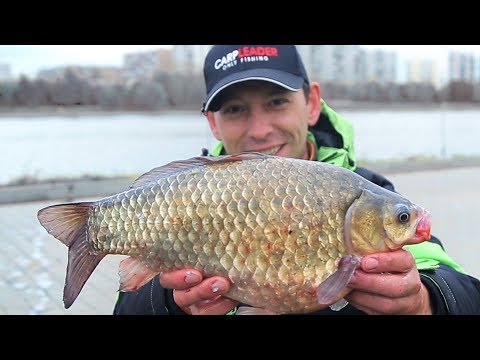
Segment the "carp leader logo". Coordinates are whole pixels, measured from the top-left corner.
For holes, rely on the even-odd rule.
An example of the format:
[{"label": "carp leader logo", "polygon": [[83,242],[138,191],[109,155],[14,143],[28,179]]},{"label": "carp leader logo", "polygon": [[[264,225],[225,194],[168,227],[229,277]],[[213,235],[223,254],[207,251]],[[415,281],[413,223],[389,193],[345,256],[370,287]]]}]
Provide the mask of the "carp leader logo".
[{"label": "carp leader logo", "polygon": [[222,57],[215,60],[214,64],[214,68],[217,70],[221,69],[226,70],[235,66],[239,63],[269,61],[270,57],[274,57],[278,56],[278,49],[274,47],[242,47],[229,53]]}]

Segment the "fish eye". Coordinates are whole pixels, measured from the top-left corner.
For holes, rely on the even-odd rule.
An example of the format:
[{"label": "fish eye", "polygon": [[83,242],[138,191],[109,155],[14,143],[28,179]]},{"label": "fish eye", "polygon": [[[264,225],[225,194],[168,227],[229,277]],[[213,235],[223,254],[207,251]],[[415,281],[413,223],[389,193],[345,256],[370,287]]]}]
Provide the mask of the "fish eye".
[{"label": "fish eye", "polygon": [[396,210],[396,214],[397,218],[400,223],[406,223],[409,221],[410,217],[410,213],[408,209],[405,205],[399,205]]},{"label": "fish eye", "polygon": [[402,213],[398,214],[398,219],[401,223],[405,223],[409,220],[410,216],[408,212],[400,212]]}]

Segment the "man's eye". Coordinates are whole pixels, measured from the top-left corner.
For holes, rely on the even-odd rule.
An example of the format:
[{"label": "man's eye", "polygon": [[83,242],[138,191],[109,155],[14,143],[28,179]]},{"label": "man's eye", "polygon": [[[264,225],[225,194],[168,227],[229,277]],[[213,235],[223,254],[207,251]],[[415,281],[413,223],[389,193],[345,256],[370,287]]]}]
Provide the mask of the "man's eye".
[{"label": "man's eye", "polygon": [[273,106],[278,106],[282,105],[287,102],[287,99],[283,98],[274,98],[276,99],[272,99],[270,103]]},{"label": "man's eye", "polygon": [[223,112],[227,114],[234,114],[239,112],[243,109],[239,106],[231,105],[232,106],[228,106],[223,109]]}]

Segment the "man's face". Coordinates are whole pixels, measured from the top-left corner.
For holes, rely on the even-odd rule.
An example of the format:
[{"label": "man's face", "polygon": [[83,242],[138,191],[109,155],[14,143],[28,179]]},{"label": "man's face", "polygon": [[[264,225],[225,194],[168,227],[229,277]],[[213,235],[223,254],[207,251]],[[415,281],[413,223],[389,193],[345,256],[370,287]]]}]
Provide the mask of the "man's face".
[{"label": "man's face", "polygon": [[206,112],[213,135],[219,140],[223,141],[226,152],[232,154],[244,151],[254,151],[281,156],[296,158],[307,158],[307,152],[306,143],[308,126],[316,123],[320,110],[320,97],[318,84],[313,86],[307,102],[303,90],[292,92],[272,83],[264,81],[247,81],[230,86],[218,95],[221,108],[216,112]]}]

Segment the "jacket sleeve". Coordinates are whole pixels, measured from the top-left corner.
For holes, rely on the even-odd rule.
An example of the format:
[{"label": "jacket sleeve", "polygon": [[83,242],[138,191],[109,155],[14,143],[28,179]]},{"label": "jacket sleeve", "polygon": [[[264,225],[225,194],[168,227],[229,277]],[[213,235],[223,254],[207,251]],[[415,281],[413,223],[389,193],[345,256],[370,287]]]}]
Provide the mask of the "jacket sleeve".
[{"label": "jacket sleeve", "polygon": [[152,280],[136,291],[128,292],[119,292],[117,300],[114,307],[113,315],[187,315],[175,304],[173,297],[173,291],[169,289],[164,289],[160,284],[158,276],[155,276]]},{"label": "jacket sleeve", "polygon": [[438,268],[434,270],[421,270],[420,273],[422,282],[427,288],[429,292],[433,315],[467,315],[480,314],[480,283],[478,279],[474,278],[469,275],[461,273],[446,265],[440,264]]},{"label": "jacket sleeve", "polygon": [[[477,279],[446,264],[441,262],[435,269],[425,269],[419,270],[422,282],[427,288],[429,292],[433,315],[465,315],[480,314],[480,281]],[[438,238],[432,236],[430,241],[438,245],[444,251],[443,246]]]}]

